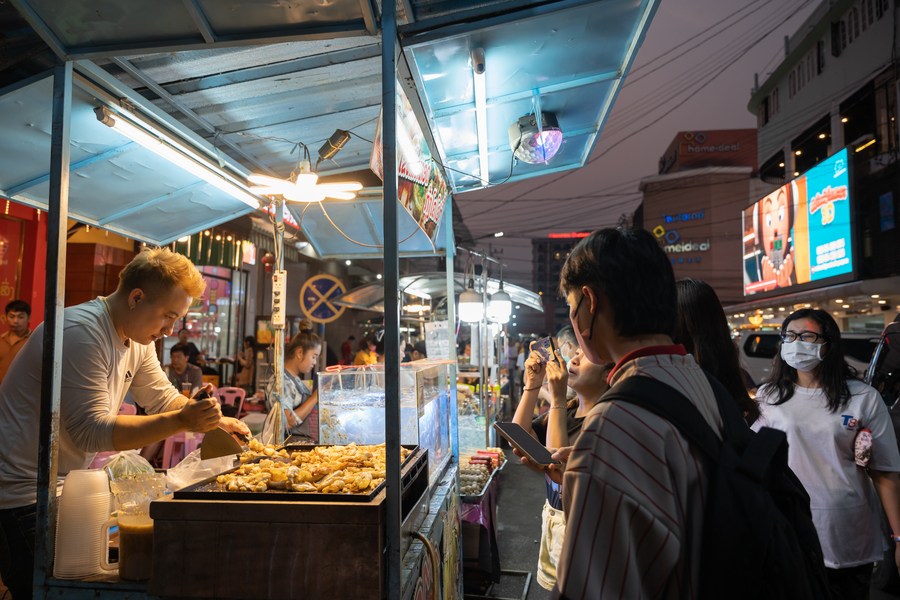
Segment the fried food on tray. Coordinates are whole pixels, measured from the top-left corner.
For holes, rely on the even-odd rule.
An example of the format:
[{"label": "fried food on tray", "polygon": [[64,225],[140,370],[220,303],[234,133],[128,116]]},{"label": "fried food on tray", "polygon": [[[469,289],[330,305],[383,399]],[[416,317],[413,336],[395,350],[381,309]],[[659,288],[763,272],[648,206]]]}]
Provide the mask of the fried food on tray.
[{"label": "fried food on tray", "polygon": [[[270,445],[264,445],[252,439],[249,444],[250,450],[240,455],[242,465],[234,471],[217,477],[217,482],[229,491],[264,492],[271,489],[299,492],[338,493],[366,493],[376,488],[385,478],[386,464],[386,453],[384,444],[376,445],[319,446],[306,451],[288,452]],[[401,447],[401,462],[409,456],[410,450]]]}]

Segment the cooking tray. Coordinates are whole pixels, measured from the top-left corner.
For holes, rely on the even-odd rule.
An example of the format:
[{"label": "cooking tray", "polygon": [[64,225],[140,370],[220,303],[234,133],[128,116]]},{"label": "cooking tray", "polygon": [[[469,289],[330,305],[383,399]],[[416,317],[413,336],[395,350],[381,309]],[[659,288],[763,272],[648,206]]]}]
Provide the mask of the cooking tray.
[{"label": "cooking tray", "polygon": [[460,494],[461,502],[468,504],[479,504],[483,499],[486,492],[493,482],[494,477],[499,475],[500,467],[492,471],[479,493],[475,494]]},{"label": "cooking tray", "polygon": [[[218,474],[174,492],[174,499],[197,500],[260,501],[336,502],[368,502],[374,499],[386,484],[384,480],[374,489],[366,493],[356,493],[348,494],[342,493],[328,494],[317,492],[298,492],[283,490],[268,490],[264,492],[228,491],[216,481]],[[401,480],[412,479],[411,475],[427,466],[427,449],[421,449],[416,445],[403,445],[410,453],[401,464]],[[284,445],[287,451],[307,451],[319,446],[331,447],[327,444],[299,444],[295,445]],[[235,467],[220,474],[232,473],[240,467]],[[254,462],[266,457],[261,457]]]}]

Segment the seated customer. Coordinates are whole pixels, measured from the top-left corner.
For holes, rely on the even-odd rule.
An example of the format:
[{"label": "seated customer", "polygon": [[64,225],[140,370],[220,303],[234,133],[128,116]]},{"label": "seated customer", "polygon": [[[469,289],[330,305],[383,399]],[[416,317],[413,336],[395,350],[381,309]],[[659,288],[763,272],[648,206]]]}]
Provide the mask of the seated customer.
[{"label": "seated customer", "polygon": [[189,352],[187,348],[181,344],[177,344],[170,349],[171,364],[166,368],[166,374],[169,380],[178,391],[182,393],[184,384],[190,384],[191,391],[198,389],[203,385],[202,373],[200,368],[188,362],[188,356]]},{"label": "seated customer", "polygon": [[[285,436],[301,436],[311,443],[317,435],[311,431],[307,419],[318,403],[318,390],[312,388],[300,378],[301,374],[315,371],[322,345],[321,338],[314,333],[304,332],[296,334],[285,351],[284,368],[283,396],[279,399],[284,415]],[[276,392],[273,378],[267,387],[268,409],[275,409]]]}]

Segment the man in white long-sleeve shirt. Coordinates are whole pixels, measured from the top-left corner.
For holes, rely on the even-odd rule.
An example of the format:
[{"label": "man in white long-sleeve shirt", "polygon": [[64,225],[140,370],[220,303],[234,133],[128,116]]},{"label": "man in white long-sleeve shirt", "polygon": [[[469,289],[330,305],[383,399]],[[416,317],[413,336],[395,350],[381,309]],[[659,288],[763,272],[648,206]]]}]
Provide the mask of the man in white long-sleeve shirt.
[{"label": "man in white long-sleeve shirt", "polygon": [[[701,541],[707,478],[699,451],[691,446],[671,423],[634,404],[612,401],[597,403],[586,416],[566,466],[561,493],[568,523],[558,570],[558,598],[696,599],[699,590]],[[593,233],[574,248],[561,271],[561,286],[570,308],[570,319],[581,349],[593,363],[615,362],[607,380],[611,386],[635,374],[654,378],[674,388],[690,399],[713,429],[721,434],[722,424],[713,392],[701,368],[681,345],[672,344],[677,309],[674,276],[668,258],[652,235],[640,230],[605,229]]]},{"label": "man in white long-sleeve shirt", "polygon": [[[140,253],[119,275],[119,286],[113,294],[65,309],[62,353],[58,475],[65,476],[70,470],[87,468],[98,451],[135,449],[183,431],[204,432],[221,425],[228,430],[249,433],[244,423],[223,417],[214,399],[188,401],[171,385],[161,367],[152,343],[172,333],[173,325],[185,315],[194,297],[200,296],[206,288],[201,275],[188,259],[167,249],[149,249]],[[31,597],[42,368],[43,323],[37,328],[12,365],[17,376],[6,378],[0,386],[0,574],[16,600]],[[129,390],[135,402],[149,414],[145,415],[118,415],[120,405]]]}]

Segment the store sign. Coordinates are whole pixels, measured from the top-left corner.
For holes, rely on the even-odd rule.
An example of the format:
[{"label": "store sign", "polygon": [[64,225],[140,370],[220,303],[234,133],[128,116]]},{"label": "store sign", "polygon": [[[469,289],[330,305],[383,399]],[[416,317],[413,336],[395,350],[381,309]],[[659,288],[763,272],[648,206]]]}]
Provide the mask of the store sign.
[{"label": "store sign", "polygon": [[342,281],[331,275],[321,274],[308,279],[301,288],[300,299],[301,310],[305,316],[315,323],[329,323],[340,317],[345,312],[345,307],[334,304],[335,299],[346,292],[346,288]]},{"label": "store sign", "polygon": [[[396,108],[398,188],[398,200],[432,241],[434,244],[439,224],[449,195],[447,183],[432,156],[424,135],[402,86],[398,82],[397,89]],[[383,180],[383,152],[382,137],[383,111],[379,116],[370,162],[370,169]]]},{"label": "store sign", "polygon": [[590,232],[566,232],[562,233],[552,233],[548,234],[548,239],[580,239],[588,237],[590,234]]},{"label": "store sign", "polygon": [[[690,240],[683,240],[678,230],[672,229],[667,229],[660,224],[653,229],[653,233],[663,246],[664,251],[668,254],[675,254],[705,252],[709,251],[710,247],[709,239],[705,239],[700,241]],[[701,262],[701,257],[693,257],[687,260],[681,258],[677,259],[672,259],[672,263],[697,263]]]},{"label": "store sign", "polygon": [[848,167],[848,151],[844,149],[743,211],[743,268],[745,296],[801,285],[814,283],[853,273],[850,190]]}]

